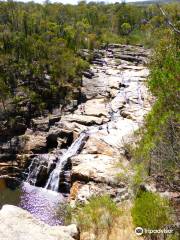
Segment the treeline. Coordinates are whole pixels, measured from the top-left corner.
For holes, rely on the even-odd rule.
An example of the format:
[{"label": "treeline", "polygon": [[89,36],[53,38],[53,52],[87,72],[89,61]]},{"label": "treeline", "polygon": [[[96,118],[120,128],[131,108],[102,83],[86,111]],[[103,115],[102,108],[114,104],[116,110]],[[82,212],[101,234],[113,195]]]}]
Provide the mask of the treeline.
[{"label": "treeline", "polygon": [[[27,3],[8,1],[6,2],[0,2],[0,101],[1,118],[7,120],[8,112],[12,117],[19,115],[27,120],[42,113],[44,109],[50,110],[60,103],[64,104],[73,98],[81,84],[81,79],[82,71],[88,67],[88,63],[80,58],[79,54],[79,50],[83,48],[93,49],[100,47],[102,43],[108,44],[109,42],[122,43],[144,44],[151,47],[163,33],[167,25],[156,6],[152,5],[146,6],[138,6],[121,3],[112,4],[96,3],[91,2],[87,4],[83,1],[76,5],[65,5],[56,3],[52,4],[47,2],[42,5],[31,2]],[[178,25],[180,18],[178,11],[180,7],[177,3],[163,6],[174,23]]]}]

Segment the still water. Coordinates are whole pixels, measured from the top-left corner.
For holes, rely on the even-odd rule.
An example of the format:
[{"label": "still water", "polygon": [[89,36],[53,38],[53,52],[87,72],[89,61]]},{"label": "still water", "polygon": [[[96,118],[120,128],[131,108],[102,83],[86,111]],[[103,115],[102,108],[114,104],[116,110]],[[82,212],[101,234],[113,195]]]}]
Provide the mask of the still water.
[{"label": "still water", "polygon": [[34,216],[40,220],[41,220],[50,225],[59,225],[63,224],[63,218],[65,215],[65,206],[66,200],[63,196],[62,194],[53,191],[38,187],[33,186],[28,183],[24,182],[17,188],[13,190],[7,187],[5,181],[2,179],[0,179],[0,209],[4,204],[8,204],[18,206],[28,211],[34,215],[32,216]]}]

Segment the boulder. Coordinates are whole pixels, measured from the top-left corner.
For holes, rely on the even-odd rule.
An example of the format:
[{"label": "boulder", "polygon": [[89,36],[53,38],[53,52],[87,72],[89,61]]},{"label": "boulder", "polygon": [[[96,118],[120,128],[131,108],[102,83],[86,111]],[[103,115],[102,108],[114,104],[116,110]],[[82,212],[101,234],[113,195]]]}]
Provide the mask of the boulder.
[{"label": "boulder", "polygon": [[70,240],[79,239],[79,232],[77,228],[74,224],[67,226],[50,226],[34,218],[31,214],[24,210],[18,207],[10,205],[4,205],[1,210],[0,213],[0,239],[3,240],[59,240]]},{"label": "boulder", "polygon": [[[109,108],[107,103],[106,105],[105,99],[101,98],[103,99],[94,99],[86,101],[86,103],[84,105],[84,114],[90,116],[100,117],[105,116],[103,117],[108,117]],[[75,114],[81,114],[79,107],[78,110],[75,111]]]},{"label": "boulder", "polygon": [[83,149],[82,153],[95,154],[100,154],[113,157],[116,153],[115,148],[113,148],[108,144],[101,139],[99,137],[101,137],[96,135],[97,137],[91,136],[90,136]]}]

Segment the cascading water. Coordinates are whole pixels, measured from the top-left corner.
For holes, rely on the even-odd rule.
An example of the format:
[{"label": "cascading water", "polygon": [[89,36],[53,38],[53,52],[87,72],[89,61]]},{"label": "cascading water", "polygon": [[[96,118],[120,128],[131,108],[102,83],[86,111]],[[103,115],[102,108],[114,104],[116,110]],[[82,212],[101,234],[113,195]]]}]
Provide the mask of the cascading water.
[{"label": "cascading water", "polygon": [[34,186],[45,186],[46,182],[45,179],[48,178],[48,177],[50,173],[55,167],[58,159],[56,155],[48,154],[44,154],[36,156],[32,159],[32,160],[30,165],[28,169],[24,174],[27,182]]},{"label": "cascading water", "polygon": [[79,137],[79,138],[76,139],[65,153],[60,157],[59,158],[56,167],[51,173],[48,180],[46,185],[45,188],[48,189],[58,192],[59,190],[59,185],[61,176],[61,172],[62,172],[64,166],[69,158],[75,155],[82,146],[84,144],[84,140],[88,137],[88,133],[86,132],[82,132]]}]

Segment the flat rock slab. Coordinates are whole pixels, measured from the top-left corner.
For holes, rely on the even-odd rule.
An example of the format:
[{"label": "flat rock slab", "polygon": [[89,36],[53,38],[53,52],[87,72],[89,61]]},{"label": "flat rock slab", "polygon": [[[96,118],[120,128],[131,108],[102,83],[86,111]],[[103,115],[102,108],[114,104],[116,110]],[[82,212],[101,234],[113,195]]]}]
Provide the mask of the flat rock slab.
[{"label": "flat rock slab", "polygon": [[72,179],[77,179],[81,181],[94,180],[92,181],[110,184],[117,184],[116,177],[120,170],[116,168],[117,159],[116,159],[112,157],[100,154],[80,154],[71,158],[72,164]]},{"label": "flat rock slab", "polygon": [[31,214],[24,210],[18,207],[10,205],[4,205],[2,209],[0,211],[0,239],[3,240],[70,240],[79,239],[79,234],[76,225],[73,224],[68,226],[50,226],[46,224],[41,222],[33,217]]},{"label": "flat rock slab", "polygon": [[[84,114],[90,116],[101,117],[105,116],[103,117],[108,117],[108,115],[109,109],[107,104],[106,103],[105,99],[91,99],[93,100],[88,100],[84,105]],[[76,112],[75,110],[75,114],[81,114],[80,110],[80,106],[79,108]]]},{"label": "flat rock slab", "polygon": [[109,120],[106,118],[101,118],[93,116],[82,115],[74,114],[70,114],[72,115],[63,116],[61,120],[63,121],[72,122],[76,122],[80,124],[82,124],[87,126],[96,125],[94,124],[100,125],[104,123],[102,122],[106,122]]},{"label": "flat rock slab", "polygon": [[97,134],[95,134],[89,137],[86,143],[83,148],[82,153],[85,154],[100,154],[112,157],[118,154],[118,153],[115,148],[112,147],[108,144],[102,139],[104,135],[97,132]]}]

